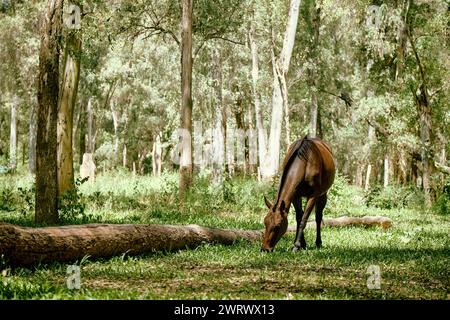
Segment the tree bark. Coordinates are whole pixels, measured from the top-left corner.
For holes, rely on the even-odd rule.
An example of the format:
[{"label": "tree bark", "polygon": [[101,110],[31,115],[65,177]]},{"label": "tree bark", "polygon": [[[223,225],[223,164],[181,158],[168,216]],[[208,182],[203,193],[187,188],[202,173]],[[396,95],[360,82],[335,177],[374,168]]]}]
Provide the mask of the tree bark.
[{"label": "tree bark", "polygon": [[17,165],[17,111],[18,99],[17,95],[14,95],[11,103],[11,107],[10,130],[10,144],[9,155],[10,169],[14,172],[15,172]]},{"label": "tree bark", "polygon": [[[273,84],[272,107],[272,115],[268,148],[266,155],[266,159],[265,166],[261,167],[261,173],[264,179],[269,180],[275,176],[278,170],[280,157],[281,129],[283,118],[283,100],[281,83],[278,76],[274,76]],[[300,0],[291,0],[287,25],[284,37],[283,47],[279,58],[276,63],[283,78],[287,75],[294,45],[299,12]]]},{"label": "tree bark", "polygon": [[181,60],[181,90],[182,94],[180,127],[182,132],[180,139],[180,171],[179,190],[180,196],[182,199],[191,185],[193,176],[192,139],[192,68],[193,64],[192,53],[192,26],[193,4],[193,0],[182,0],[182,21],[181,25],[182,29]]},{"label": "tree bark", "polygon": [[87,123],[87,108],[86,101],[83,101],[83,102],[80,108],[79,132],[79,164],[81,165],[83,161],[83,156],[85,152],[86,154],[86,139],[87,129],[86,131]]},{"label": "tree bark", "polygon": [[152,163],[153,175],[155,176],[159,176],[161,175],[161,171],[162,163],[161,164],[162,158],[162,154],[161,137],[161,133],[158,133],[155,138],[153,143],[152,154]]},{"label": "tree bark", "polygon": [[62,195],[69,190],[74,188],[73,150],[73,118],[78,89],[80,69],[81,36],[79,32],[75,32],[72,30],[68,32],[66,39],[66,45],[64,49],[64,72],[62,81],[61,96],[59,103],[57,129],[58,138],[57,142],[58,172],[58,193]]},{"label": "tree bark", "polygon": [[258,144],[258,159],[259,171],[258,178],[261,173],[261,169],[264,165],[265,161],[267,147],[266,140],[267,142],[266,132],[264,128],[262,114],[260,104],[260,95],[258,86],[259,76],[259,65],[258,48],[256,40],[256,34],[255,25],[252,21],[251,28],[249,34],[249,39],[251,52],[252,64],[252,85],[253,97],[255,112],[255,117],[257,134]]},{"label": "tree bark", "polygon": [[54,1],[48,1],[42,32],[39,59],[37,123],[36,164],[36,192],[35,219],[37,223],[56,223],[58,220],[58,207],[57,203],[58,195],[57,172],[57,119],[59,88],[59,61],[60,53],[59,42],[61,34],[62,24],[62,20],[63,0],[58,0]]},{"label": "tree bark", "polygon": [[[35,228],[22,227],[5,223],[0,223],[0,251],[10,266],[28,266],[40,263],[47,263],[56,261],[66,263],[78,261],[87,256],[92,259],[107,258],[125,253],[133,255],[159,251],[173,251],[197,247],[205,243],[215,243],[227,245],[231,245],[237,240],[261,241],[264,230],[247,230],[208,228],[195,225],[180,225],[102,224],[77,225],[57,227]],[[324,219],[322,225],[326,227],[341,227],[353,225],[374,226],[380,226],[385,229],[391,227],[392,221],[388,218],[376,216],[372,217],[341,217],[334,219]],[[306,227],[310,228],[315,227],[315,221],[310,221]],[[296,228],[290,228],[289,232],[294,232]]]},{"label": "tree bark", "polygon": [[318,102],[318,86],[319,88],[318,79],[317,68],[319,68],[318,55],[318,49],[320,25],[320,8],[316,8],[316,4],[313,0],[313,12],[311,24],[313,32],[312,39],[312,45],[310,57],[312,67],[309,71],[309,86],[311,99],[310,114],[310,133],[313,137],[317,137],[318,127],[318,111],[319,107]]},{"label": "tree bark", "polygon": [[212,72],[214,87],[214,99],[215,103],[214,107],[215,111],[215,122],[212,140],[213,148],[212,161],[213,177],[217,181],[221,178],[221,174],[224,172],[225,164],[226,141],[225,137],[226,129],[226,116],[223,110],[223,92],[222,88],[223,84],[221,55],[218,49],[215,49],[213,55],[212,62],[213,68]]},{"label": "tree bark", "polygon": [[31,174],[35,174],[36,168],[36,137],[37,131],[36,112],[37,112],[35,103],[33,103],[30,114],[29,127],[29,162],[28,166],[30,175]]},{"label": "tree bark", "polygon": [[94,149],[93,134],[93,113],[92,102],[92,98],[89,98],[87,106],[87,138],[86,149],[86,153],[94,153]]},{"label": "tree bark", "polygon": [[384,158],[384,164],[383,179],[384,183],[383,184],[385,189],[387,187],[389,183],[390,169],[389,162],[389,158],[387,154],[386,154]]}]

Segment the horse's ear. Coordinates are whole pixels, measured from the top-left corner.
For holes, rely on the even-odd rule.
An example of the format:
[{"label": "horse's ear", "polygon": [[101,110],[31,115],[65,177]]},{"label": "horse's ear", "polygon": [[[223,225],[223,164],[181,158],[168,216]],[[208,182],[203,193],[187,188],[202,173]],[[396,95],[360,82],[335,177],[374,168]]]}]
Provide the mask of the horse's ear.
[{"label": "horse's ear", "polygon": [[266,205],[268,208],[269,209],[273,208],[272,207],[272,205],[268,199],[264,196],[264,200]]}]

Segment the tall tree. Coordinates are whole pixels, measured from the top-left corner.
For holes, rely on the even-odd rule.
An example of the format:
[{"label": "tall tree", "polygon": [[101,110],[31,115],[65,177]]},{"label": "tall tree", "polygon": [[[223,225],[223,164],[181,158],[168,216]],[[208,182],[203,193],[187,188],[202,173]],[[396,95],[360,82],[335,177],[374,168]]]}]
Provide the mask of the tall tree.
[{"label": "tall tree", "polygon": [[58,111],[57,134],[58,181],[58,191],[59,195],[63,195],[68,190],[73,189],[74,185],[73,154],[73,118],[78,88],[80,69],[81,33],[78,29],[81,21],[77,21],[77,15],[73,12],[70,18],[73,23],[75,28],[68,29],[65,39],[64,55],[63,62],[64,69],[61,92]]},{"label": "tall tree", "polygon": [[276,73],[273,80],[272,111],[272,115],[268,147],[265,158],[264,165],[261,169],[261,173],[264,179],[269,179],[275,176],[278,170],[279,164],[280,153],[281,133],[283,117],[283,87],[287,87],[282,84],[288,72],[291,57],[294,46],[298,19],[301,0],[291,0],[288,19],[286,29],[284,36],[283,46],[279,57],[276,59],[274,69]]},{"label": "tall tree", "polygon": [[62,26],[63,0],[48,0],[42,31],[39,58],[38,87],[37,98],[38,96],[37,119],[36,168],[36,192],[35,219],[37,223],[56,223],[58,220],[58,196],[57,173],[57,119],[59,88],[59,69],[60,47],[59,42],[61,35]]},{"label": "tall tree", "polygon": [[192,27],[193,5],[193,0],[182,0],[181,40],[181,90],[182,94],[181,103],[181,112],[180,127],[182,131],[180,145],[180,175],[179,188],[180,196],[183,196],[192,183],[193,170],[192,159],[192,79],[192,68],[193,64],[192,57]]},{"label": "tall tree", "polygon": [[18,98],[15,94],[14,96],[11,105],[11,110],[10,131],[10,152],[9,156],[10,160],[10,167],[12,171],[16,171],[17,161],[17,112]]}]

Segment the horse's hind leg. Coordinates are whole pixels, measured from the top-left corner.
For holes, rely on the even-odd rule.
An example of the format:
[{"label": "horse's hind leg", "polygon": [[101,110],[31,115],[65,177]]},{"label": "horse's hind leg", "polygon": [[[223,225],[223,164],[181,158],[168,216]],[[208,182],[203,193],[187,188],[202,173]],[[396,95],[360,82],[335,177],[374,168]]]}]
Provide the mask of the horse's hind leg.
[{"label": "horse's hind leg", "polygon": [[[307,199],[307,201],[304,213],[301,219],[300,223],[297,228],[298,230],[296,239],[294,244],[293,251],[296,251],[301,248],[304,249],[306,248],[306,243],[304,239],[304,230],[306,226],[309,216],[314,207],[316,200],[315,196]],[[303,242],[301,241],[303,238]]]},{"label": "horse's hind leg", "polygon": [[321,224],[323,216],[323,211],[326,205],[327,201],[327,194],[324,194],[318,198],[316,202],[315,217],[317,227],[316,240],[316,247],[319,248],[322,246],[321,233]]}]

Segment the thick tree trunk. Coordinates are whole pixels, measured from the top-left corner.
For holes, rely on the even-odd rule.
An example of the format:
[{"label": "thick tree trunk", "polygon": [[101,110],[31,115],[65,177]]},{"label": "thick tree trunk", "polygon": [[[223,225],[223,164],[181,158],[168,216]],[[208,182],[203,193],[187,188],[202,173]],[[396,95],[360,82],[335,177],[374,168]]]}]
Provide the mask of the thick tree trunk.
[{"label": "thick tree trunk", "polygon": [[[283,118],[283,100],[281,83],[278,77],[274,73],[272,103],[272,115],[269,140],[268,149],[266,155],[266,165],[261,167],[261,173],[264,179],[270,179],[274,177],[278,171],[280,156],[281,130]],[[288,71],[294,45],[298,19],[300,3],[300,0],[291,0],[288,19],[282,50],[279,59],[277,59],[275,68],[279,70],[282,77],[286,77]]]},{"label": "thick tree trunk", "polygon": [[[39,228],[26,228],[0,222],[0,251],[7,263],[13,266],[27,266],[39,263],[46,263],[55,261],[68,263],[80,260],[87,255],[92,259],[112,257],[126,253],[132,255],[140,254],[158,251],[174,251],[189,248],[194,248],[205,243],[215,243],[227,245],[231,245],[237,240],[261,241],[264,230],[247,230],[208,228],[195,225],[178,225],[96,224]],[[326,227],[341,227],[353,225],[374,226],[379,226],[386,229],[392,225],[392,221],[384,217],[375,216],[358,218],[354,217],[341,217],[334,219],[324,219],[322,225]],[[316,222],[312,221],[306,226],[310,228],[315,227]],[[290,233],[296,230],[292,227]]]},{"label": "thick tree trunk", "polygon": [[13,172],[16,170],[17,164],[17,111],[18,99],[17,95],[14,95],[11,105],[10,131],[10,141],[9,158],[10,168]]},{"label": "thick tree trunk", "polygon": [[33,103],[30,114],[29,127],[29,152],[28,150],[29,158],[29,162],[28,166],[30,175],[31,174],[35,174],[36,166],[36,141],[37,129],[36,112],[37,112],[35,103]]},{"label": "thick tree trunk", "polygon": [[58,208],[57,203],[58,195],[57,172],[57,119],[59,88],[59,64],[60,50],[59,45],[61,33],[62,23],[63,0],[48,1],[42,32],[39,58],[38,95],[37,121],[38,125],[37,130],[36,157],[36,191],[35,220],[39,223],[56,223],[58,220]]},{"label": "thick tree trunk", "polygon": [[87,124],[87,105],[84,103],[87,101],[83,101],[83,104],[81,105],[79,125],[79,164],[81,165],[83,161],[83,156],[85,152],[86,154],[86,142],[87,128],[86,130]]},{"label": "thick tree trunk", "polygon": [[182,29],[181,68],[181,90],[182,94],[181,109],[181,118],[180,125],[182,133],[180,139],[180,175],[179,188],[180,196],[183,198],[186,192],[191,185],[193,177],[192,150],[192,68],[193,64],[192,53],[192,26],[193,0],[182,0],[182,21],[181,25]]},{"label": "thick tree trunk", "polygon": [[74,188],[73,150],[73,115],[77,96],[80,70],[80,62],[81,38],[80,34],[69,31],[66,38],[66,45],[64,51],[64,73],[62,81],[61,96],[59,103],[57,128],[58,142],[57,150],[58,164],[58,192],[61,196],[67,191]]}]

